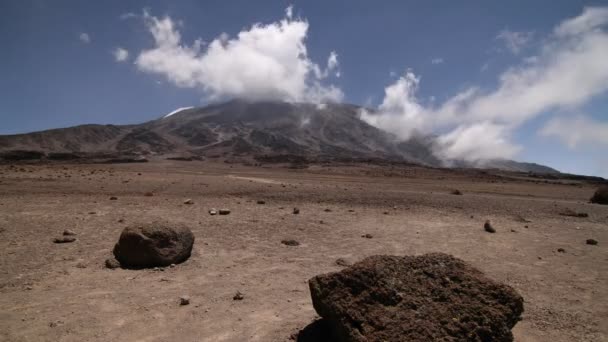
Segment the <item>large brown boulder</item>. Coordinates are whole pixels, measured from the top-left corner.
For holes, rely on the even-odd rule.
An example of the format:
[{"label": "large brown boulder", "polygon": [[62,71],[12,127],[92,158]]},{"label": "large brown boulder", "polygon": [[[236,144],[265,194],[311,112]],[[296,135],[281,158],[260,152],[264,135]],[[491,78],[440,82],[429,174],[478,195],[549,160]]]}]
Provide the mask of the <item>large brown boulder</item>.
[{"label": "large brown boulder", "polygon": [[596,191],[592,197],[591,196],[590,202],[593,203],[608,205],[608,186],[603,186],[596,190]]},{"label": "large brown boulder", "polygon": [[136,224],[125,228],[122,232],[118,242],[115,246],[113,252],[115,257],[120,263],[122,267],[133,268],[162,267],[182,262],[190,257],[194,241],[194,237],[191,231],[187,227],[180,225],[171,224],[164,222],[155,222],[146,224]]},{"label": "large brown boulder", "polygon": [[326,321],[336,341],[490,341],[513,341],[511,330],[518,321],[523,311],[523,298],[512,288],[486,278],[480,271],[449,255],[437,253],[418,256],[371,256],[339,272],[316,276],[308,281],[314,308]]}]

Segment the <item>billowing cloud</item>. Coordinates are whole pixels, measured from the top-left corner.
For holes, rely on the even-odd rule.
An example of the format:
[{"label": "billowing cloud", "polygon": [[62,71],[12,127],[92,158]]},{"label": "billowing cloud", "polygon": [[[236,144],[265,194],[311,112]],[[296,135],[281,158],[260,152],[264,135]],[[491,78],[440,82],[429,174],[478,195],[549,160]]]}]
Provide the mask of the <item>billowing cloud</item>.
[{"label": "billowing cloud", "polygon": [[547,122],[544,127],[540,130],[540,134],[544,136],[554,137],[559,139],[565,143],[568,147],[573,148],[583,144],[595,146],[599,145],[608,147],[608,122],[599,122],[583,116],[578,116],[573,118],[554,118]]},{"label": "billowing cloud", "polygon": [[586,7],[580,16],[562,22],[555,30],[555,34],[559,36],[573,36],[595,30],[603,26],[605,26],[608,21],[608,7]]},{"label": "billowing cloud", "polygon": [[409,139],[413,134],[427,132],[432,128],[428,119],[427,109],[420,104],[415,96],[420,80],[414,73],[408,70],[405,74],[397,79],[396,82],[385,88],[385,95],[383,101],[379,106],[377,112],[370,113],[366,110],[361,111],[361,118],[370,124],[396,134],[398,136],[404,139]]},{"label": "billowing cloud", "polygon": [[90,38],[89,34],[83,32],[79,34],[79,38],[82,42],[87,44],[91,42],[91,38]]},{"label": "billowing cloud", "polygon": [[116,47],[112,52],[116,62],[126,62],[129,56],[129,52],[125,49],[120,47]]},{"label": "billowing cloud", "polygon": [[168,81],[179,87],[198,88],[210,99],[236,97],[257,100],[263,99],[312,102],[339,101],[343,98],[342,91],[334,85],[325,85],[324,80],[333,71],[337,71],[338,63],[337,54],[332,52],[324,69],[309,59],[305,42],[309,25],[307,21],[293,18],[293,9],[288,7],[285,18],[271,24],[255,24],[231,38],[225,33],[205,45],[201,39],[197,40],[190,46],[183,44],[181,35],[171,17],[158,18],[144,12],[145,22],[154,39],[155,47],[140,52],[135,62],[140,70],[165,76]]},{"label": "billowing cloud", "polygon": [[505,45],[505,46],[512,54],[518,55],[521,51],[531,40],[533,36],[533,32],[519,32],[506,29],[500,31],[496,37],[497,40],[501,40]]},{"label": "billowing cloud", "polygon": [[450,132],[438,137],[438,147],[436,152],[438,156],[444,159],[485,160],[499,157],[504,158],[509,158],[515,155],[521,148],[509,142],[507,138],[509,134],[508,127],[490,122],[480,122],[467,125],[463,125],[459,126]]},{"label": "billowing cloud", "polygon": [[[463,158],[468,159],[512,157],[519,149],[509,141],[511,133],[516,127],[541,114],[559,110],[571,112],[597,95],[608,92],[608,36],[605,27],[608,22],[607,8],[585,8],[580,16],[563,21],[545,41],[535,56],[525,58],[519,66],[509,69],[500,75],[497,89],[489,91],[474,87],[466,89],[440,104],[424,105],[414,95],[421,79],[409,71],[385,90],[385,98],[377,113],[362,113],[362,118],[371,124],[394,133],[404,139],[409,139],[416,130],[425,133],[447,132],[440,137],[440,149],[437,153],[446,158]],[[476,151],[462,153],[473,139],[481,139]]]}]

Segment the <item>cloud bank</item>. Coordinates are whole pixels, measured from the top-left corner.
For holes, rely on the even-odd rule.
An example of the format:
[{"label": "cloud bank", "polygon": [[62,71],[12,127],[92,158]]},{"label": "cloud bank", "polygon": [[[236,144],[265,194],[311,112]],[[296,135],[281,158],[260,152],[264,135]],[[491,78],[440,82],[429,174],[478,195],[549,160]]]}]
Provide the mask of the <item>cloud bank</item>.
[{"label": "cloud bank", "polygon": [[572,149],[584,144],[589,145],[602,145],[608,147],[608,122],[599,122],[582,116],[578,116],[573,118],[553,118],[541,129],[540,134],[544,136],[555,137],[563,142]]},{"label": "cloud bank", "polygon": [[[469,88],[450,98],[441,104],[423,105],[415,95],[420,83],[420,77],[409,70],[394,83],[386,87],[384,99],[376,112],[363,111],[360,118],[375,126],[394,133],[402,139],[408,139],[418,133],[427,134],[440,132],[436,154],[447,159],[457,159],[478,160],[490,158],[511,158],[521,149],[510,141],[513,130],[529,120],[543,114],[551,115],[555,111],[574,112],[593,97],[608,91],[608,34],[605,29],[608,22],[608,7],[588,7],[578,16],[561,22],[541,46],[537,55],[525,58],[519,66],[508,69],[500,75],[497,88],[492,91],[483,91],[476,87]],[[552,121],[543,129],[544,135],[565,136],[559,133],[564,126],[564,121]],[[591,127],[580,122],[576,129],[585,130]],[[580,141],[585,140],[581,137],[568,141]]]},{"label": "cloud bank", "polygon": [[339,76],[338,54],[330,52],[326,66],[322,67],[312,61],[308,56],[305,42],[309,26],[308,22],[302,19],[293,17],[293,7],[287,7],[284,19],[268,24],[255,24],[231,38],[225,33],[205,45],[200,38],[191,45],[183,44],[181,35],[174,20],[169,17],[158,18],[145,12],[143,16],[147,27],[154,39],[155,47],[143,51],[136,57],[135,62],[140,71],[162,75],[170,82],[179,87],[200,89],[207,98],[212,100],[231,97],[244,98],[254,100],[280,100],[297,102],[302,101],[318,103],[343,100],[343,93],[337,86],[325,84],[328,77]]}]

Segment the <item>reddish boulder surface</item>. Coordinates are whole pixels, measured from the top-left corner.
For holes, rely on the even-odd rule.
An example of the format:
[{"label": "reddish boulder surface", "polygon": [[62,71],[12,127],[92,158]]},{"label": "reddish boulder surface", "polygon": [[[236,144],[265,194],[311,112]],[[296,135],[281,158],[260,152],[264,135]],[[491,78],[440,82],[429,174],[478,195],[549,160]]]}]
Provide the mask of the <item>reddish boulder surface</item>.
[{"label": "reddish boulder surface", "polygon": [[163,222],[155,222],[148,224],[138,224],[127,227],[122,231],[118,242],[114,248],[114,255],[120,263],[122,267],[133,268],[162,267],[183,262],[190,257],[194,241],[194,237],[191,231],[185,226],[171,224]]},{"label": "reddish boulder surface", "polygon": [[489,279],[481,272],[458,259],[446,254],[434,253],[420,256],[371,256],[339,272],[317,276],[309,280],[309,284],[314,308],[324,319],[334,341],[513,341],[511,330],[520,319],[523,309],[523,298],[512,288]]}]

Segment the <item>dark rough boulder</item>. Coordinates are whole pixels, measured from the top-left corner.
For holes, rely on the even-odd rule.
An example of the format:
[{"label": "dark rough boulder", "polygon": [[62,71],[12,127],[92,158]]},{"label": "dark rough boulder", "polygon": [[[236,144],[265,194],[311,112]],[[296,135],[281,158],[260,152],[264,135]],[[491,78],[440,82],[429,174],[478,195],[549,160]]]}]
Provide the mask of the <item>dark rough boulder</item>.
[{"label": "dark rough boulder", "polygon": [[591,196],[590,202],[593,203],[608,205],[608,186],[604,186],[596,190],[596,191],[592,197]]},{"label": "dark rough boulder", "polygon": [[118,242],[115,246],[113,252],[115,257],[120,263],[122,267],[134,268],[162,267],[183,262],[190,257],[194,241],[194,237],[191,231],[185,226],[171,224],[164,222],[156,222],[148,224],[138,224],[126,227],[122,232]]},{"label": "dark rough boulder", "polygon": [[339,272],[317,276],[309,280],[309,284],[313,305],[318,314],[326,320],[336,341],[478,341],[513,341],[511,330],[518,321],[523,311],[523,299],[514,289],[486,278],[480,271],[449,255],[437,253],[418,256],[371,256]]}]

